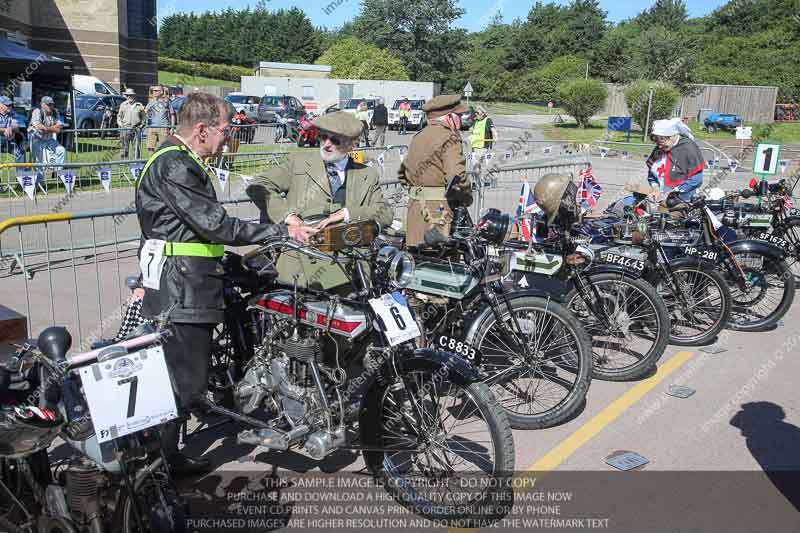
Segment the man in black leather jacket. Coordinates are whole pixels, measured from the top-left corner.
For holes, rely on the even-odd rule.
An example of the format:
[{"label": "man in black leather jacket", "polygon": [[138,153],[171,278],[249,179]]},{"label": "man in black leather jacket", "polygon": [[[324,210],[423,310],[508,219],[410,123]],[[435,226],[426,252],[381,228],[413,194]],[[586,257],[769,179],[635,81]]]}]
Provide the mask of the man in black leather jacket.
[{"label": "man in black leather jacket", "polygon": [[[136,209],[142,233],[140,260],[145,288],[142,315],[152,319],[171,308],[172,335],[163,344],[168,365],[172,374],[181,408],[186,409],[205,396],[208,383],[208,365],[214,328],[224,317],[222,257],[225,245],[237,246],[260,243],[271,238],[295,239],[305,242],[315,230],[303,225],[249,223],[229,216],[217,199],[210,172],[203,159],[221,152],[229,133],[230,108],[227,103],[213,95],[198,93],[189,96],[180,109],[177,132],[162,144],[143,169],[136,190]],[[164,445],[174,471],[185,473],[207,469],[208,462],[187,457],[177,452],[178,423],[168,424],[164,437]]]}]

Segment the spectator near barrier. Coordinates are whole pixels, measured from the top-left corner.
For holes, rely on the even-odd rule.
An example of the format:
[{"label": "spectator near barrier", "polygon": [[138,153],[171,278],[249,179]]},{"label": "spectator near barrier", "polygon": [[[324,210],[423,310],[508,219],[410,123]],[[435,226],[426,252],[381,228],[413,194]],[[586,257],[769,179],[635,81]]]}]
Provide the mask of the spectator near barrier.
[{"label": "spectator near barrier", "polygon": [[151,154],[169,135],[171,126],[174,126],[173,117],[169,100],[163,89],[159,87],[153,90],[154,100],[147,105],[145,112],[147,119],[148,130],[147,135],[147,148]]},{"label": "spectator near barrier", "polygon": [[498,139],[498,134],[491,118],[488,117],[486,108],[482,106],[478,106],[476,110],[476,117],[472,129],[470,141],[474,172],[481,173],[481,165],[488,151],[492,149],[493,145]]},{"label": "spectator near barrier", "polygon": [[14,155],[16,163],[24,163],[26,160],[26,145],[24,133],[20,132],[16,121],[12,112],[12,100],[4,95],[0,97],[0,152],[6,152]]},{"label": "spectator near barrier", "polygon": [[388,123],[388,110],[385,105],[383,98],[379,98],[376,106],[373,112],[372,121],[373,126],[375,129],[375,134],[373,138],[373,146],[385,146],[385,134]]},{"label": "spectator near barrier", "polygon": [[408,121],[411,115],[411,107],[410,103],[407,98],[403,98],[403,100],[399,106],[400,133],[400,134],[404,136],[407,132]]},{"label": "spectator near barrier", "polygon": [[[40,102],[40,107],[33,110],[29,130],[31,137],[34,162],[60,166],[65,162],[66,150],[57,140],[57,135],[62,131],[63,123],[54,103],[53,97],[43,96]],[[43,179],[43,173],[37,172],[37,180]]]},{"label": "spectator near barrier", "polygon": [[143,105],[135,100],[135,91],[129,87],[123,93],[126,97],[126,101],[120,105],[117,118],[118,126],[123,129],[120,131],[121,159],[128,159],[131,143],[137,143],[134,147],[134,155],[138,155],[138,131],[143,126],[145,118],[145,110]]}]

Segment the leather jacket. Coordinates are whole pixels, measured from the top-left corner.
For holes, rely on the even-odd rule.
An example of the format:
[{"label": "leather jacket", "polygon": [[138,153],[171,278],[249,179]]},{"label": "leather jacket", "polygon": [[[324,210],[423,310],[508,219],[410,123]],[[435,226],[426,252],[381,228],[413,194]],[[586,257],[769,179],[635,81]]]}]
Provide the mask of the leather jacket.
[{"label": "leather jacket", "polygon": [[[210,243],[238,246],[260,243],[269,238],[279,237],[288,238],[288,231],[285,225],[251,223],[229,216],[217,199],[210,174],[185,145],[172,135],[160,147],[178,146],[183,148],[158,155],[141,177],[136,190],[136,209],[143,240],[155,239],[179,243]],[[176,256],[167,256],[161,276],[159,290],[146,289],[142,310],[143,316],[153,318],[177,303],[169,318],[175,322],[204,323],[218,323],[224,319],[223,280],[224,271],[219,257]]]}]

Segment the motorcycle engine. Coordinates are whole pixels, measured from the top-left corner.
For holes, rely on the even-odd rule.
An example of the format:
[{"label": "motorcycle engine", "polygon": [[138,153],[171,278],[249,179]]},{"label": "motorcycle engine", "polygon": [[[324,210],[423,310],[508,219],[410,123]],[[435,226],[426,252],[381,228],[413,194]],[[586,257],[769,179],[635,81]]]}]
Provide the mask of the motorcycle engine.
[{"label": "motorcycle engine", "polygon": [[253,360],[244,377],[236,386],[234,394],[240,409],[247,415],[262,406],[271,410],[277,415],[287,415],[294,423],[319,423],[322,409],[326,402],[322,401],[317,384],[322,379],[318,366],[321,356],[320,340],[313,333],[303,335],[296,333],[286,338],[279,338],[271,341],[262,348],[262,353]]}]

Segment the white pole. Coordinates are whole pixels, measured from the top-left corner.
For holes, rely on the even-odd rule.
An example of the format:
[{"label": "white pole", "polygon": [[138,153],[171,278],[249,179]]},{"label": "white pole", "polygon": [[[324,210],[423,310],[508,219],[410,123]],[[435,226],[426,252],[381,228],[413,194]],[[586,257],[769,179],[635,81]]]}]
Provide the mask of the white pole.
[{"label": "white pole", "polygon": [[651,110],[654,91],[651,87],[648,102],[648,109],[646,123],[643,135],[642,141],[645,142],[648,133],[650,120]]}]

